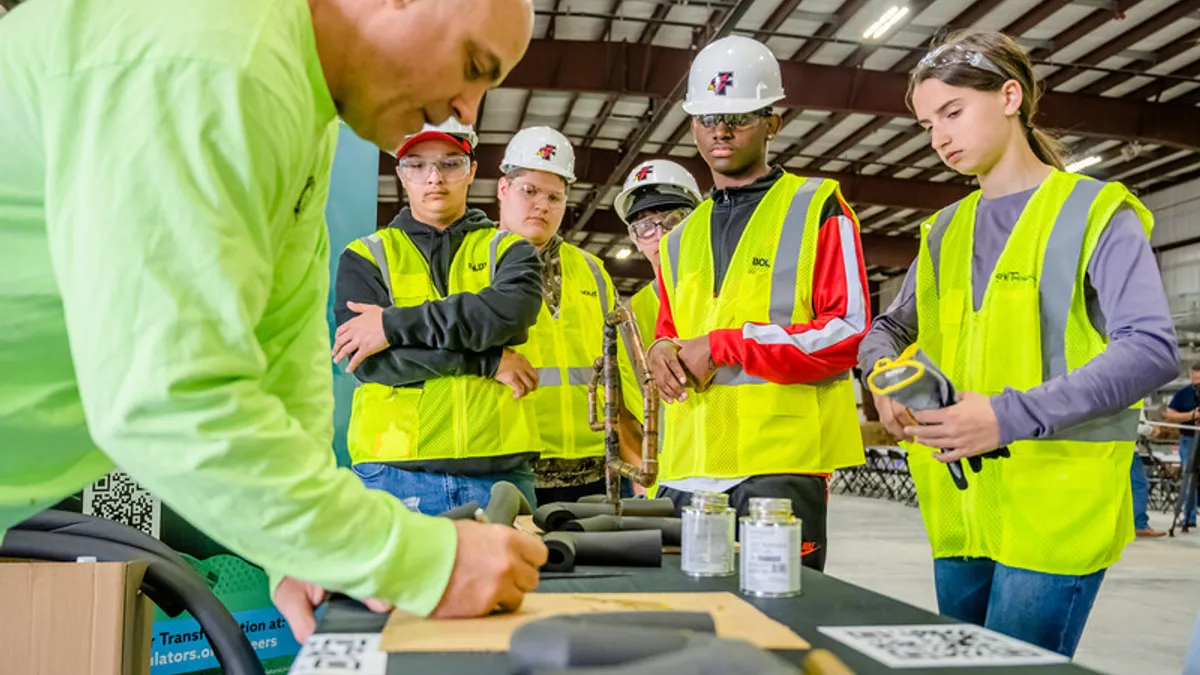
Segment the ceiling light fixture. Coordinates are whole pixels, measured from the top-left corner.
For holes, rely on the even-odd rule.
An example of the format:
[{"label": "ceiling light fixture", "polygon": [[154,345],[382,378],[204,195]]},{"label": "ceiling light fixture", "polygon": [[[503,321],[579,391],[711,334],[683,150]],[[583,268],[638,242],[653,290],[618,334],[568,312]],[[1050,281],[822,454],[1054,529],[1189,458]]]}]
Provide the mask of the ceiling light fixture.
[{"label": "ceiling light fixture", "polygon": [[1102,162],[1102,157],[1093,155],[1089,157],[1072,162],[1066,165],[1065,171],[1069,173],[1076,173]]},{"label": "ceiling light fixture", "polygon": [[616,252],[615,257],[618,260],[625,260],[631,256],[632,252],[629,248],[623,247]]},{"label": "ceiling light fixture", "polygon": [[892,6],[863,33],[864,39],[879,39],[898,23],[902,18],[908,14],[909,10],[908,6]]}]

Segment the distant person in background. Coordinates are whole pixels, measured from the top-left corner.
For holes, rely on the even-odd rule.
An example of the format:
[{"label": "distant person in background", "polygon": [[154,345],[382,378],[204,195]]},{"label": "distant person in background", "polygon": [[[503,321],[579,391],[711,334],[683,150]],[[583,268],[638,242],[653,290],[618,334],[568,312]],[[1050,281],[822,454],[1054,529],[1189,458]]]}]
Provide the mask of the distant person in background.
[{"label": "distant person in background", "polygon": [[[1176,392],[1162,414],[1165,422],[1195,426],[1200,413],[1200,361],[1192,363],[1190,370],[1191,385]],[[1179,448],[1181,477],[1188,467],[1190,458],[1195,448],[1196,430],[1181,430]],[[1193,497],[1188,504],[1185,513],[1185,524],[1189,527],[1196,527],[1197,500]]]},{"label": "distant person in background", "polygon": [[1149,494],[1149,484],[1140,448],[1143,444],[1147,443],[1153,432],[1153,426],[1146,420],[1144,409],[1138,428],[1138,443],[1131,466],[1130,475],[1132,491],[1135,536],[1139,538],[1157,538],[1165,536],[1166,532],[1156,530],[1149,526],[1148,508]]}]

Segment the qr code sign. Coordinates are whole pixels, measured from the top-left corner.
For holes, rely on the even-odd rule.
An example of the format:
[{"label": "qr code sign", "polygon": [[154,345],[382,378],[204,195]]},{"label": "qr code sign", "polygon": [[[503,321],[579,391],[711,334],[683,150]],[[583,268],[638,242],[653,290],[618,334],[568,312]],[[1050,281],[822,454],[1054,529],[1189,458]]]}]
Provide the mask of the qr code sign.
[{"label": "qr code sign", "polygon": [[917,668],[962,666],[1023,666],[1067,663],[1069,658],[971,624],[938,624],[934,625],[838,627],[819,627],[820,632],[852,648],[891,668]]},{"label": "qr code sign", "polygon": [[156,539],[160,539],[161,501],[140,485],[125,472],[115,471],[98,480],[84,489],[82,514],[108,519],[134,528]]},{"label": "qr code sign", "polygon": [[380,650],[380,633],[373,634],[315,634],[310,637],[293,663],[289,675],[386,675],[387,655]]}]

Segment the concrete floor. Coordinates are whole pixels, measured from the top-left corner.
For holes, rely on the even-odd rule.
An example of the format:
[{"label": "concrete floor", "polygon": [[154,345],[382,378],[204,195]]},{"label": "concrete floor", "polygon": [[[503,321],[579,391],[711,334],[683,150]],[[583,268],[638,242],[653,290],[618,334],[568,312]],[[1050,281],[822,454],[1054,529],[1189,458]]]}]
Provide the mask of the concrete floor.
[{"label": "concrete floor", "polygon": [[[1172,539],[1136,540],[1126,549],[1123,559],[1108,572],[1078,649],[1076,662],[1109,675],[1180,675],[1184,654],[1200,605],[1200,532],[1194,531]],[[826,573],[908,603],[936,611],[930,551],[918,510],[895,502],[832,494],[829,521],[830,542]],[[1151,511],[1151,526],[1165,530],[1170,522],[1167,515]]]}]

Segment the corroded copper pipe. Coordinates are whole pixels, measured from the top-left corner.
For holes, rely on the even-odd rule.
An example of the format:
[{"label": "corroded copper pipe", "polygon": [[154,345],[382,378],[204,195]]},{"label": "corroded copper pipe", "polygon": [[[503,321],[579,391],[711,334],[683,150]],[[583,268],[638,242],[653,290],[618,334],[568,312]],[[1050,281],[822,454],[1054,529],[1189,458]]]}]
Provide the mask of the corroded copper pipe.
[{"label": "corroded copper pipe", "polygon": [[[647,488],[654,483],[658,472],[658,390],[647,363],[636,322],[631,312],[623,305],[606,315],[602,356],[596,360],[588,390],[589,408],[589,424],[593,430],[605,432],[606,466],[606,502],[620,504],[620,481],[623,476]],[[639,383],[643,398],[644,428],[642,447],[642,468],[635,466],[621,459],[619,432],[622,398],[618,343],[624,337],[635,372],[640,374]],[[598,390],[601,385],[604,389],[604,420],[598,419]]]}]

